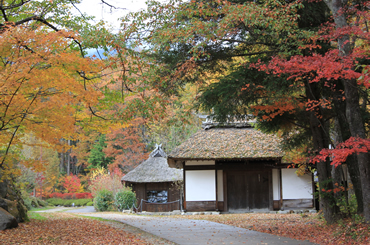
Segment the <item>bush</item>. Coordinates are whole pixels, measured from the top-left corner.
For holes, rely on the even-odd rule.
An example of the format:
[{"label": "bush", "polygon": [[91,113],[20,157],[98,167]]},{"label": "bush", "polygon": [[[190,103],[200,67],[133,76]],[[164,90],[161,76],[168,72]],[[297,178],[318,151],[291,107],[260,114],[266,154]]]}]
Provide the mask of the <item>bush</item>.
[{"label": "bush", "polygon": [[22,198],[27,209],[30,210],[33,208],[45,207],[48,206],[48,202],[44,201],[39,198],[32,196],[28,193],[25,191],[23,191],[21,192]]},{"label": "bush", "polygon": [[47,207],[48,206],[48,202],[45,201],[40,199],[36,199],[38,200],[38,204],[43,207]]},{"label": "bush", "polygon": [[21,196],[27,209],[29,210],[33,207],[32,204],[32,200],[30,194],[23,190],[21,192]]},{"label": "bush", "polygon": [[120,211],[127,209],[131,209],[134,204],[136,205],[136,194],[129,189],[121,189],[120,191],[116,193],[115,197],[114,202],[115,207]]},{"label": "bush", "polygon": [[94,205],[92,201],[91,201],[87,203],[86,206],[93,206]]},{"label": "bush", "polygon": [[90,193],[58,193],[54,192],[56,193],[51,193],[49,196],[49,198],[53,198],[70,199],[92,199],[92,194]]},{"label": "bush", "polygon": [[113,195],[112,191],[106,190],[100,190],[96,195],[94,199],[94,208],[98,211],[106,211],[110,209],[112,205],[113,201]]},{"label": "bush", "polygon": [[48,203],[57,206],[61,206],[70,207],[74,202],[74,206],[86,206],[90,201],[91,203],[91,199],[73,199],[67,200],[59,198],[51,198],[47,200]]},{"label": "bush", "polygon": [[89,187],[88,188],[94,197],[96,197],[97,193],[102,190],[107,190],[111,191],[114,196],[122,187],[121,179],[122,173],[119,172],[121,171],[115,170],[112,174],[108,174],[107,170],[103,168],[99,169],[96,169],[98,170],[92,172],[92,175],[90,179],[91,182]]}]

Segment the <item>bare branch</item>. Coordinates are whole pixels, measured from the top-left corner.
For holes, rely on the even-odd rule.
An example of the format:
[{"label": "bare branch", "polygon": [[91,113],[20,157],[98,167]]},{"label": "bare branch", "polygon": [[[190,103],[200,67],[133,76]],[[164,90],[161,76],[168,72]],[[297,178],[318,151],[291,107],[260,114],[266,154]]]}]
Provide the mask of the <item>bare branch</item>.
[{"label": "bare branch", "polygon": [[102,4],[104,4],[111,8],[111,10],[114,9],[120,9],[124,10],[127,8],[122,8],[114,6],[110,4],[103,0],[101,0]]}]

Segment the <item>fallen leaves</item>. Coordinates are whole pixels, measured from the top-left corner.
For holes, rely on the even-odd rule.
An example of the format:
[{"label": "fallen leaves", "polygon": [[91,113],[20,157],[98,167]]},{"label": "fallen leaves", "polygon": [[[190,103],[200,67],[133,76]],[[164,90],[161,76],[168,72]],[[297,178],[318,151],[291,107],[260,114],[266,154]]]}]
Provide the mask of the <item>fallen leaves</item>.
[{"label": "fallen leaves", "polygon": [[19,228],[2,231],[0,231],[0,240],[2,244],[150,244],[150,243],[140,238],[140,234],[135,234],[128,232],[121,228],[115,228],[101,221],[78,217],[74,215],[65,213],[43,213],[42,215],[49,219],[45,220],[31,220],[31,222],[19,224]]},{"label": "fallen leaves", "polygon": [[192,219],[206,220],[262,232],[299,240],[308,240],[317,244],[326,245],[349,244],[353,245],[370,244],[370,239],[369,235],[370,229],[370,225],[356,223],[355,225],[349,221],[346,221],[330,225],[326,225],[324,219],[321,219],[318,214],[305,214],[301,215],[297,214],[275,214],[253,213],[246,214],[234,214],[212,215],[204,215],[176,216],[178,217]]}]

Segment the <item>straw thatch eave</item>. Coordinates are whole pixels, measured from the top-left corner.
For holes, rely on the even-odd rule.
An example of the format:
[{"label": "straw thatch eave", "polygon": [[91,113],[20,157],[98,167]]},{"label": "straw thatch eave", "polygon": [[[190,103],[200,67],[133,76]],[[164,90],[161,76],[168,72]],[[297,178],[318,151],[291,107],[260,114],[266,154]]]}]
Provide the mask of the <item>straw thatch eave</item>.
[{"label": "straw thatch eave", "polygon": [[228,128],[213,128],[206,130],[200,130],[179,146],[174,149],[168,156],[168,160],[170,167],[174,167],[175,162],[183,160],[252,160],[250,159],[259,160],[273,159],[280,160],[283,156],[283,152],[280,145],[281,140],[274,135],[265,134],[253,128],[240,128],[230,127]]},{"label": "straw thatch eave", "polygon": [[183,173],[182,170],[171,168],[168,166],[167,159],[163,157],[149,157],[149,158],[133,170],[131,171],[121,179],[126,182],[139,183],[148,183],[169,182],[182,181],[183,177]]}]

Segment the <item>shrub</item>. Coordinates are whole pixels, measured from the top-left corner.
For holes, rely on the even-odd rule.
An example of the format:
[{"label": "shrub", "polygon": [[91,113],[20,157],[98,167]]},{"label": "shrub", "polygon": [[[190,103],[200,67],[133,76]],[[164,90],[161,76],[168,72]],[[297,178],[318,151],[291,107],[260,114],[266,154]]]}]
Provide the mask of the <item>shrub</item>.
[{"label": "shrub", "polygon": [[28,193],[25,191],[23,191],[21,192],[22,198],[27,209],[30,210],[33,208],[39,208],[40,206],[44,207],[48,206],[48,202],[44,201],[39,198],[32,196]]},{"label": "shrub", "polygon": [[33,207],[32,204],[32,198],[29,193],[25,192],[27,191],[22,190],[21,193],[22,198],[27,209],[29,210]]},{"label": "shrub", "polygon": [[87,204],[87,203],[91,202],[91,199],[73,199],[67,200],[59,198],[51,198],[47,200],[48,203],[57,206],[57,205],[69,207],[74,203],[74,206],[86,206]]},{"label": "shrub", "polygon": [[94,208],[98,211],[105,211],[109,210],[113,202],[113,195],[112,191],[108,190],[100,190],[96,195],[94,199]]},{"label": "shrub", "polygon": [[94,197],[96,196],[99,191],[104,190],[108,190],[112,192],[114,196],[122,187],[121,179],[123,174],[114,173],[108,174],[106,169],[103,168],[93,171],[90,180],[91,182],[89,187],[88,188]]},{"label": "shrub", "polygon": [[62,206],[64,204],[64,200],[60,198],[50,198],[46,200],[49,204],[51,204],[55,206],[60,205]]},{"label": "shrub", "polygon": [[117,192],[115,196],[114,203],[115,207],[120,211],[127,209],[131,209],[134,204],[136,205],[136,194],[130,189],[121,189],[121,190]]},{"label": "shrub", "polygon": [[71,199],[92,199],[92,194],[87,192],[83,193],[52,193],[47,197],[52,198]]},{"label": "shrub", "polygon": [[73,193],[65,193],[63,197],[63,199],[69,199],[67,200],[73,199]]},{"label": "shrub", "polygon": [[44,207],[48,206],[48,202],[44,201],[45,200],[38,199],[38,204],[43,207]]},{"label": "shrub", "polygon": [[66,190],[67,193],[70,193],[83,192],[83,188],[81,184],[81,180],[76,175],[70,174],[71,175],[64,176],[61,181],[63,186]]},{"label": "shrub", "polygon": [[92,201],[91,201],[87,203],[86,206],[93,206],[94,205]]}]

